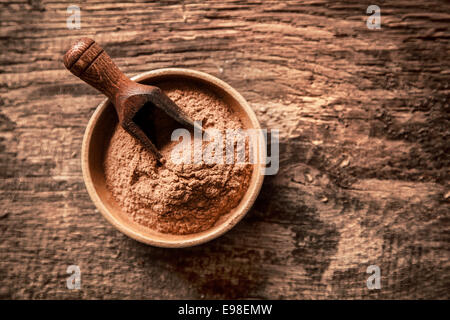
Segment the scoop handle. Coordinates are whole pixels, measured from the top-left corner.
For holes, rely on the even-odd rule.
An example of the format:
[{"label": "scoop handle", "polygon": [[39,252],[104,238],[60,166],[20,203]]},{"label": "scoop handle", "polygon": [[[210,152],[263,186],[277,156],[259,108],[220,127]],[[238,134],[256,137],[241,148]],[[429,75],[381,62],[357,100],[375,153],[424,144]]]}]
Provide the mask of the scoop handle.
[{"label": "scoop handle", "polygon": [[76,41],[64,55],[63,60],[65,67],[73,74],[82,80],[103,93],[114,102],[120,88],[127,85],[131,82],[119,69],[102,47],[92,39],[85,37]]}]

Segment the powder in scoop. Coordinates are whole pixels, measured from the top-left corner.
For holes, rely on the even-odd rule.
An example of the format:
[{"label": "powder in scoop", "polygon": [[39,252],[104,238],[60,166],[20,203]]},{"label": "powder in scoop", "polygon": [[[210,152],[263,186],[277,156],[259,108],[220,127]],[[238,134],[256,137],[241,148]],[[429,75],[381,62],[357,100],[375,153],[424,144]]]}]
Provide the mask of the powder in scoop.
[{"label": "powder in scoop", "polygon": [[[163,233],[180,234],[189,234],[203,231],[212,227],[220,217],[238,205],[248,187],[253,167],[249,164],[224,164],[186,163],[176,164],[171,159],[173,149],[181,142],[171,140],[172,131],[181,126],[157,108],[152,108],[149,112],[147,133],[166,160],[164,164],[158,164],[149,152],[142,147],[137,141],[118,125],[115,129],[108,147],[104,163],[107,186],[122,209],[122,211],[138,223]],[[237,114],[213,91],[197,83],[164,82],[158,85],[169,97],[195,121],[201,121],[204,129],[214,128],[225,134],[225,129],[244,129],[243,125]]]}]

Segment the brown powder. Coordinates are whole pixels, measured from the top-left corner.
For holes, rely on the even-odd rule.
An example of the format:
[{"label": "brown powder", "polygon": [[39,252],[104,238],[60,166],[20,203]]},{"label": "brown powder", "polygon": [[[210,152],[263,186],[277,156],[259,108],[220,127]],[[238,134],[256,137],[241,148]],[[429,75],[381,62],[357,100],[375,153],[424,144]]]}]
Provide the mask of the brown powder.
[{"label": "brown powder", "polygon": [[[171,140],[171,133],[180,126],[158,109],[152,108],[148,118],[149,124],[147,133],[165,158],[164,165],[158,165],[151,155],[132,137],[119,126],[116,127],[107,150],[104,164],[108,188],[125,213],[138,223],[163,233],[186,234],[200,232],[212,227],[219,218],[238,205],[248,187],[252,169],[251,164],[221,164],[189,163],[175,164],[171,159],[172,151],[180,142]],[[199,84],[193,83],[178,83],[170,82],[157,85],[194,120],[201,121],[204,129],[215,128],[224,134],[225,129],[242,129],[243,125],[238,116],[217,94]],[[194,143],[193,133],[190,145]]]}]

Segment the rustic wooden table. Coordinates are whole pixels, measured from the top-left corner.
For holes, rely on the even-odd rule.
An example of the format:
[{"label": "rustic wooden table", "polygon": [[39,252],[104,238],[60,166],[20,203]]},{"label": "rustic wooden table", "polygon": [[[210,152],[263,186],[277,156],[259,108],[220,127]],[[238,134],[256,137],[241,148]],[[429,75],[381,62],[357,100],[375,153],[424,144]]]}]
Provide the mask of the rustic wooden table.
[{"label": "rustic wooden table", "polygon": [[[73,1],[2,1],[0,9],[0,298],[138,298],[289,298],[450,298],[449,231],[450,186],[449,99],[450,61],[450,3],[446,1],[328,1],[322,0],[279,2],[249,1],[165,1],[161,3],[81,1],[81,29],[67,29],[67,8]],[[280,172],[275,176],[268,176],[256,204],[247,217],[226,235],[200,247],[173,250],[146,246],[124,236],[103,219],[90,200],[83,183],[80,165],[80,147],[86,124],[102,96],[65,70],[61,58],[71,41],[87,35],[99,42],[128,76],[163,67],[187,67],[215,75],[238,89],[253,107],[263,127],[280,129]],[[381,7],[381,30],[368,30],[366,8],[372,3]],[[66,289],[67,266],[78,265],[81,270],[81,290]],[[376,264],[381,270],[381,290],[368,290],[366,268]]]}]

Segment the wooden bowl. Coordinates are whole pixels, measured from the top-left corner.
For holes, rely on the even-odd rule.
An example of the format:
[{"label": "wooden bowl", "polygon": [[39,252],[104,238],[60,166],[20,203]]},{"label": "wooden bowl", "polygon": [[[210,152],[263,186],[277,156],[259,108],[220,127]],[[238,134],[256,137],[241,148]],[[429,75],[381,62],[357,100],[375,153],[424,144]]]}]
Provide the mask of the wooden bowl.
[{"label": "wooden bowl", "polygon": [[[84,136],[81,155],[83,176],[87,190],[93,202],[106,219],[119,230],[130,237],[144,243],[160,247],[188,247],[207,242],[225,233],[238,223],[250,209],[259,193],[264,179],[265,158],[261,160],[259,164],[253,164],[253,171],[248,189],[237,207],[221,217],[214,226],[207,230],[199,233],[183,235],[164,234],[143,226],[135,222],[124,213],[107,188],[103,164],[106,149],[118,120],[114,107],[107,98],[99,105],[88,123]],[[159,81],[166,81],[171,79],[200,82],[221,96],[234,111],[240,113],[242,122],[247,129],[260,129],[260,125],[253,111],[243,97],[228,84],[208,74],[188,69],[169,68],[155,70],[137,75],[131,79],[141,83],[157,85]],[[258,159],[259,145],[255,142],[254,151],[255,159]]]}]

